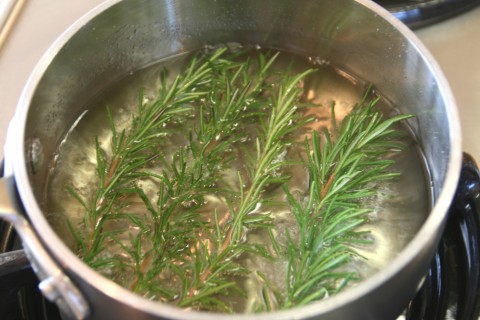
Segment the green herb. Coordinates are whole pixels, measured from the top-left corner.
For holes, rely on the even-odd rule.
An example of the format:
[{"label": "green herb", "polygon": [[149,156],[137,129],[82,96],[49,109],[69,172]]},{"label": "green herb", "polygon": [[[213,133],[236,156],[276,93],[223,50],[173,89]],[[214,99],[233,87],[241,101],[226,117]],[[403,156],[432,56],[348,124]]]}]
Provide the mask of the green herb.
[{"label": "green herb", "polygon": [[[203,195],[213,192],[231,195],[233,191],[218,188],[221,170],[229,163],[228,149],[245,135],[237,130],[238,123],[260,114],[258,100],[267,71],[274,60],[275,56],[267,61],[261,55],[258,62],[258,72],[253,80],[250,59],[237,64],[232,61],[215,70],[212,75],[212,89],[199,106],[199,125],[190,134],[189,144],[175,154],[174,163],[164,166],[170,170],[164,171],[161,177],[161,200],[155,208],[143,193],[142,198],[154,218],[159,217],[164,224],[160,226],[154,226],[151,232],[161,234],[153,243],[153,249],[144,256],[144,260],[162,261],[162,263],[136,273],[143,282],[135,282],[134,291],[153,293],[157,291],[149,287],[152,279],[166,273],[170,274],[170,280],[177,283],[173,292],[161,298],[167,300],[171,297],[176,297],[171,302],[183,307],[194,306],[203,309],[220,309],[229,312],[229,307],[214,295],[237,286],[234,282],[226,280],[223,276],[246,272],[233,260],[246,251],[260,251],[254,246],[243,244],[230,245],[225,239],[231,239],[230,234],[224,223],[220,222],[217,214],[209,214],[215,218],[207,225],[204,217],[194,211],[199,209],[198,205],[193,206],[188,214],[184,210],[175,210],[183,203],[203,204]],[[165,246],[174,231],[176,246],[160,252],[156,249]],[[189,217],[190,223],[179,223],[175,220],[174,229],[170,225],[174,213],[174,219]],[[178,248],[178,234],[180,230],[186,230],[181,234],[188,238]],[[179,252],[184,253],[180,262],[178,256]],[[257,227],[261,220],[265,219],[256,219]],[[140,261],[136,264],[146,265]],[[251,219],[244,223],[251,223]]]},{"label": "green herb", "polygon": [[[249,256],[264,260],[271,264],[283,263],[287,266],[285,284],[279,286],[267,273],[254,272],[263,284],[263,302],[257,305],[256,311],[267,311],[302,305],[338,292],[356,274],[341,270],[355,253],[354,244],[363,241],[362,233],[355,231],[366,219],[369,210],[363,207],[362,200],[375,193],[375,182],[393,178],[397,174],[386,171],[393,161],[382,160],[386,153],[401,145],[392,125],[410,116],[399,116],[384,120],[379,112],[374,111],[375,100],[368,104],[363,100],[339,126],[335,135],[325,130],[322,135],[315,131],[305,142],[306,159],[301,163],[283,158],[295,142],[291,138],[313,119],[303,116],[303,82],[317,70],[311,69],[296,74],[290,70],[276,71],[271,68],[279,55],[258,53],[256,60],[219,49],[210,54],[197,54],[180,74],[170,83],[165,71],[155,100],[146,102],[142,93],[139,97],[138,110],[125,130],[119,130],[109,110],[108,116],[112,137],[110,150],[103,150],[96,140],[98,182],[90,197],[82,197],[72,186],[68,190],[86,212],[81,228],[69,224],[77,245],[78,255],[92,267],[124,286],[150,299],[199,310],[234,312],[235,308],[226,297],[244,298],[247,294],[239,281],[253,274],[242,262],[242,258]],[[274,236],[274,218],[257,208],[264,206],[288,206],[298,226],[298,235],[287,232],[287,243],[278,243]],[[307,168],[310,187],[307,195],[298,196],[288,189],[289,178],[287,167],[301,165]],[[288,202],[280,204],[268,198],[268,189],[283,188]],[[180,129],[185,140],[171,153],[172,146],[165,142]],[[239,154],[243,155],[244,167],[236,172],[236,182],[229,181],[224,176],[231,175]],[[258,243],[249,241],[249,235],[254,229],[267,236],[269,241]],[[217,207],[207,204],[212,194],[225,200],[225,206]],[[243,146],[253,136],[253,149]],[[170,125],[177,120],[186,125],[181,128]]]},{"label": "green herb", "polygon": [[117,200],[133,192],[136,179],[143,177],[147,173],[141,172],[142,168],[157,157],[157,144],[160,137],[165,134],[164,125],[175,116],[189,112],[191,108],[190,104],[207,95],[208,89],[205,85],[209,83],[215,61],[221,63],[219,57],[225,51],[218,51],[207,61],[203,63],[194,57],[183,74],[176,77],[172,84],[167,85],[165,76],[157,98],[154,102],[144,103],[143,94],[139,95],[138,110],[137,115],[133,117],[129,130],[118,131],[109,111],[109,122],[112,132],[111,155],[107,155],[101,148],[98,141],[96,141],[98,184],[92,197],[84,200],[73,188],[69,188],[70,193],[80,202],[85,211],[84,232],[78,232],[71,228],[76,240],[81,246],[81,257],[88,263],[104,249],[103,243],[108,235],[104,233],[104,225],[112,215],[112,211],[117,211]]},{"label": "green herb", "polygon": [[[210,250],[203,246],[196,246],[196,255],[192,268],[195,275],[191,281],[187,284],[190,288],[185,299],[180,302],[180,306],[198,305],[200,309],[205,309],[204,297],[227,289],[241,290],[235,282],[228,282],[226,275],[249,272],[236,262],[240,256],[246,253],[253,254],[269,259],[270,255],[264,247],[250,244],[244,240],[247,236],[246,230],[265,227],[271,227],[269,216],[255,213],[255,208],[264,201],[262,194],[267,186],[273,184],[282,184],[288,181],[288,177],[279,173],[279,169],[289,164],[283,161],[275,161],[286,148],[286,136],[300,127],[304,124],[304,120],[298,119],[299,115],[296,104],[301,96],[301,89],[297,84],[314,70],[309,70],[293,77],[286,75],[278,85],[278,90],[273,90],[268,103],[268,107],[271,111],[262,124],[261,132],[256,140],[256,152],[252,158],[252,162],[248,167],[248,188],[243,187],[244,182],[239,174],[239,198],[236,205],[230,204],[229,220],[225,225],[221,225],[216,217],[213,232],[209,235],[214,247]],[[223,302],[215,300],[216,307]]]},{"label": "green herb", "polygon": [[[357,253],[354,249],[355,244],[366,244],[365,232],[359,232],[355,230],[367,221],[370,210],[362,201],[376,194],[380,181],[392,179],[399,173],[389,172],[388,168],[393,164],[393,160],[386,159],[387,154],[403,147],[399,134],[393,127],[395,123],[412,117],[412,115],[398,115],[385,120],[380,112],[373,110],[378,99],[368,102],[365,97],[342,122],[339,128],[333,126],[338,132],[329,132],[326,128],[321,137],[318,132],[314,131],[310,140],[306,139],[305,146],[307,157],[306,162],[311,183],[307,199],[297,198],[285,189],[292,212],[298,225],[298,237],[293,237],[287,231],[288,241],[284,250],[287,262],[286,289],[282,292],[270,284],[266,286],[271,292],[266,297],[275,296],[279,308],[284,309],[307,304],[315,300],[320,300],[337,293],[351,280],[358,278],[355,272],[346,271],[345,267]],[[265,308],[270,309],[271,302],[265,300]],[[332,105],[332,121],[336,121]]]}]

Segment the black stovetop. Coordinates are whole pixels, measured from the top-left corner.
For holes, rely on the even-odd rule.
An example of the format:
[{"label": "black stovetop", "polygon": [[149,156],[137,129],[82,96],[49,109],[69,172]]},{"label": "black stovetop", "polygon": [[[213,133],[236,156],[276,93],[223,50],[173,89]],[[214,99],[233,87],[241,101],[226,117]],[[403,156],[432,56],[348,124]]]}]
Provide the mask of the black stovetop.
[{"label": "black stovetop", "polygon": [[480,5],[480,0],[376,0],[374,1],[386,8],[394,15],[401,20],[411,28],[417,28],[433,24],[455,16],[473,8],[478,5]]}]

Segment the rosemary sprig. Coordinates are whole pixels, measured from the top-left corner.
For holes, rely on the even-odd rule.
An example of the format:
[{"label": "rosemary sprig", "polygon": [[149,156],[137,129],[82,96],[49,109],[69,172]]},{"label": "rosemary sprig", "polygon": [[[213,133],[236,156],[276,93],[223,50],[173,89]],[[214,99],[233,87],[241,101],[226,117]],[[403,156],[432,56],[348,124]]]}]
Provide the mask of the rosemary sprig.
[{"label": "rosemary sprig", "polygon": [[208,92],[204,85],[210,82],[213,67],[220,59],[225,50],[218,50],[205,62],[195,56],[184,72],[175,78],[172,84],[167,84],[165,74],[157,98],[152,102],[144,102],[143,93],[139,97],[137,116],[133,117],[129,127],[118,132],[110,112],[108,112],[109,120],[112,136],[110,155],[103,150],[96,139],[97,168],[98,184],[90,198],[84,198],[71,187],[67,190],[79,201],[85,211],[84,230],[77,232],[74,228],[70,228],[81,248],[80,256],[88,263],[102,251],[102,245],[107,236],[103,232],[105,222],[110,218],[113,207],[119,198],[131,193],[132,184],[142,174],[137,172],[159,155],[156,149],[160,137],[165,134],[164,125],[174,117],[191,111],[190,104],[204,97]]},{"label": "rosemary sprig", "polygon": [[361,201],[377,193],[378,182],[395,178],[398,174],[387,170],[394,162],[385,158],[387,154],[402,147],[398,131],[391,127],[396,123],[411,117],[413,115],[399,115],[384,120],[380,112],[373,110],[378,99],[367,103],[363,99],[342,122],[335,140],[326,129],[323,134],[324,141],[322,145],[320,135],[314,130],[311,140],[305,142],[307,158],[307,166],[311,183],[307,202],[297,199],[286,189],[287,197],[299,228],[297,237],[289,235],[286,250],[288,264],[285,294],[279,298],[280,308],[289,308],[306,304],[314,300],[319,300],[334,294],[342,289],[348,281],[358,278],[355,272],[346,271],[345,267],[356,253],[354,249],[355,244],[365,242],[362,232],[356,232],[357,227],[366,222],[370,209]]},{"label": "rosemary sprig", "polygon": [[[202,300],[202,309],[208,309],[208,303],[218,309],[227,309],[222,301],[212,296],[234,286],[236,283],[225,281],[220,275],[225,273],[232,274],[243,271],[234,263],[223,265],[221,269],[207,279],[206,273],[201,274],[203,269],[199,266],[208,264],[211,247],[224,236],[217,214],[214,215],[215,227],[210,229],[204,222],[212,220],[211,216],[207,219],[194,212],[187,216],[197,225],[191,223],[185,229],[190,231],[183,233],[189,237],[183,248],[179,248],[177,240],[175,248],[168,248],[169,237],[174,231],[176,240],[183,227],[176,221],[174,230],[167,229],[172,220],[184,219],[185,213],[177,208],[183,203],[190,202],[194,199],[194,203],[203,204],[203,195],[213,192],[214,186],[219,184],[221,170],[227,163],[227,150],[244,135],[237,130],[239,122],[258,114],[258,97],[268,71],[276,56],[267,60],[260,54],[255,79],[250,74],[252,70],[250,59],[239,63],[231,61],[214,70],[211,83],[212,89],[201,103],[199,109],[199,126],[193,128],[188,145],[179,149],[174,158],[174,163],[165,165],[166,169],[159,178],[161,182],[159,202],[155,208],[144,194],[140,195],[152,215],[154,221],[160,219],[161,225],[154,224],[153,229],[147,232],[159,235],[153,237],[152,249],[143,256],[144,260],[164,261],[162,265],[157,264],[148,269],[142,267],[132,288],[136,291],[155,292],[150,286],[151,280],[167,270],[182,284],[181,289],[175,288],[176,292],[162,298],[166,300],[176,297],[174,302],[180,306],[198,305],[198,301]],[[237,247],[238,252],[252,249],[247,246]],[[179,263],[175,263],[179,252],[183,252]],[[146,265],[140,261],[136,264]],[[198,205],[191,209],[199,209]],[[159,252],[158,248],[166,248]],[[168,198],[163,197],[168,194]]]},{"label": "rosemary sprig", "polygon": [[[279,158],[281,154],[285,151],[287,143],[285,139],[288,134],[302,127],[308,119],[300,120],[298,110],[299,106],[299,102],[303,88],[299,87],[299,83],[307,76],[316,70],[310,69],[291,77],[287,75],[279,85],[278,90],[274,91],[271,98],[270,113],[266,122],[262,126],[262,134],[256,140],[256,153],[250,174],[250,185],[248,189],[244,191],[242,186],[240,194],[240,202],[239,207],[236,211],[232,223],[232,229],[231,241],[235,242],[241,239],[246,216],[255,209],[256,205],[262,202],[262,192],[267,185],[274,183],[282,184],[288,182],[288,176],[279,174],[279,169],[287,165],[285,161]],[[243,186],[243,182],[240,178],[240,185]]]},{"label": "rosemary sprig", "polygon": [[297,119],[299,115],[297,104],[301,96],[302,89],[298,84],[314,70],[308,70],[292,77],[286,75],[271,94],[269,108],[270,112],[262,128],[262,133],[256,140],[256,151],[253,168],[250,173],[249,189],[243,188],[244,182],[240,175],[238,176],[240,193],[237,206],[230,204],[230,221],[224,226],[219,224],[217,217],[212,237],[213,248],[209,250],[202,246],[196,249],[196,258],[201,257],[201,260],[196,260],[193,266],[195,276],[193,280],[193,285],[188,293],[188,298],[182,302],[180,306],[186,306],[201,300],[210,293],[219,293],[218,288],[239,290],[236,284],[225,280],[225,274],[239,274],[247,272],[236,261],[242,254],[249,253],[266,258],[271,258],[266,249],[262,246],[249,244],[245,241],[246,235],[244,230],[254,228],[271,226],[270,217],[266,214],[255,214],[255,208],[261,203],[266,201],[262,198],[262,194],[268,184],[277,183],[284,183],[288,181],[288,177],[279,173],[279,169],[289,164],[282,160],[276,161],[286,148],[286,136],[303,125],[305,121]]}]

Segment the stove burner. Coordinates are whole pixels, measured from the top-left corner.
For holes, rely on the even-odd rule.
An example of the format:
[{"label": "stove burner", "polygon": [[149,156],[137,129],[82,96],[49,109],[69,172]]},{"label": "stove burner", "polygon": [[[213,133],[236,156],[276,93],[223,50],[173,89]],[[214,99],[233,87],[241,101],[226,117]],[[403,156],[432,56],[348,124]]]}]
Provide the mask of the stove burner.
[{"label": "stove burner", "polygon": [[480,297],[480,197],[480,174],[472,158],[464,154],[464,162],[459,184],[453,204],[450,210],[446,228],[423,286],[407,308],[407,320],[445,319],[459,319],[468,320],[479,319]]},{"label": "stove burner", "polygon": [[376,0],[374,1],[386,8],[395,16],[413,29],[433,24],[457,15],[469,10],[480,4],[480,0]]},{"label": "stove burner", "polygon": [[7,320],[61,320],[60,314],[56,306],[45,299],[38,288],[38,279],[31,268],[23,250],[14,250],[20,247],[17,237],[12,227],[3,221],[0,221],[0,319]]},{"label": "stove burner", "polygon": [[[480,173],[472,158],[465,154],[461,175],[455,198],[449,212],[446,228],[422,287],[406,308],[405,313],[398,319],[415,320],[432,320],[451,319],[468,320],[479,319],[480,307]],[[21,248],[13,228],[5,222],[0,221],[0,319],[9,320],[23,319],[28,320],[59,320],[61,317],[57,307],[44,299],[37,286],[38,282],[22,250],[14,250]]]}]

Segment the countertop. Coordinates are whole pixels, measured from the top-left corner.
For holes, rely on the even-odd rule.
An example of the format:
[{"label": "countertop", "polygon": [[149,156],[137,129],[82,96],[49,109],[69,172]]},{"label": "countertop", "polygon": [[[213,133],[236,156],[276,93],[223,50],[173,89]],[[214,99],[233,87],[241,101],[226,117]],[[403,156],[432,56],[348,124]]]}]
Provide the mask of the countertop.
[{"label": "countertop", "polygon": [[[0,50],[0,109],[2,113],[0,117],[0,145],[4,144],[7,126],[14,113],[18,99],[30,73],[44,52],[65,29],[90,9],[103,1],[101,0],[67,1],[63,0],[25,0],[21,10],[9,34]],[[480,117],[480,38],[478,34],[480,30],[480,7],[469,12],[435,25],[417,30],[416,33],[437,60],[444,72],[451,86],[457,101],[462,126],[463,140],[463,149],[480,162],[480,143],[478,135],[480,124],[476,124]],[[2,149],[0,156],[4,157]]]}]

